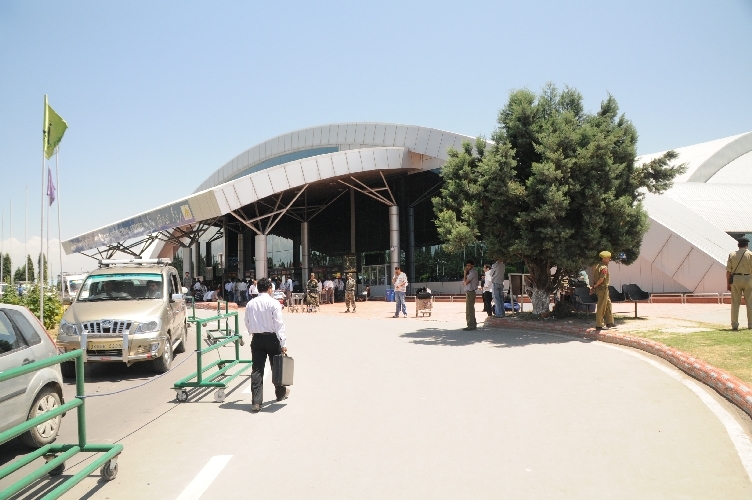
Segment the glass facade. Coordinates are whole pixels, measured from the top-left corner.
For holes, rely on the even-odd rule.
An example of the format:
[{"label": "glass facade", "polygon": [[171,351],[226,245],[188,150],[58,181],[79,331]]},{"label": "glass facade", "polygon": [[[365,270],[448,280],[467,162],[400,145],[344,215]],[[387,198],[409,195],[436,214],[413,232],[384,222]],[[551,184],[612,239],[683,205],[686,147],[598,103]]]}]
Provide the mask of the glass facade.
[{"label": "glass facade", "polygon": [[262,161],[245,170],[238,173],[224,182],[235,180],[255,172],[292,161],[298,160],[314,156],[338,152],[339,148],[336,146],[331,147],[326,147],[312,148],[288,153]]}]

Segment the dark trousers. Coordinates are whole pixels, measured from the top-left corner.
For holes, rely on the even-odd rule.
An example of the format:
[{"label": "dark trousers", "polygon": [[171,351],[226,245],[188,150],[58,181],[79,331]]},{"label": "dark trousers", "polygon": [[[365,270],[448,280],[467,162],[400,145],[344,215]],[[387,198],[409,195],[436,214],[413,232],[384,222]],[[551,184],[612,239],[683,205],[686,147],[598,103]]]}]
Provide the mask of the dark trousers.
[{"label": "dark trousers", "polygon": [[[252,371],[251,375],[252,385],[252,404],[263,404],[263,378],[267,356],[273,369],[273,360],[275,356],[281,353],[281,349],[279,340],[275,334],[254,334],[251,342],[252,360]],[[284,386],[275,386],[275,396],[279,398],[284,396],[286,389]]]},{"label": "dark trousers", "polygon": [[482,311],[487,312],[488,316],[489,316],[493,315],[493,311],[492,300],[493,295],[491,291],[484,291],[483,294],[484,309]]}]

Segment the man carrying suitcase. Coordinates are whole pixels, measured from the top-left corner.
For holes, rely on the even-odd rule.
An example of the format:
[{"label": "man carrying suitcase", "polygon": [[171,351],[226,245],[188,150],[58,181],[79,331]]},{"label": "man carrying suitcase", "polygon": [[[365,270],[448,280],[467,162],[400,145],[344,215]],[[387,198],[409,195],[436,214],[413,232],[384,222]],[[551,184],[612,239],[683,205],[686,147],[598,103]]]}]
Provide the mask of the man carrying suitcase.
[{"label": "man carrying suitcase", "polygon": [[[249,334],[252,335],[251,345],[252,357],[252,413],[260,411],[263,401],[263,377],[267,356],[273,370],[274,356],[287,352],[286,343],[285,327],[281,312],[282,308],[280,303],[272,298],[272,290],[271,281],[267,278],[260,278],[257,283],[258,297],[247,304],[245,315],[245,325]],[[285,400],[291,391],[287,387],[280,385],[275,387],[275,394],[277,401]]]}]

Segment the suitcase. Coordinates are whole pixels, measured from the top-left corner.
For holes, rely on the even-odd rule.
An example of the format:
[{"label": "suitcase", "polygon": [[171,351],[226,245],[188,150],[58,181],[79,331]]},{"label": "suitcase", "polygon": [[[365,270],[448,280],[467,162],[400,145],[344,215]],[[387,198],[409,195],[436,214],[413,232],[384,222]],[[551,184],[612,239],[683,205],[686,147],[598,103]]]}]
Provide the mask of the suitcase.
[{"label": "suitcase", "polygon": [[289,386],[293,385],[294,365],[294,359],[285,354],[275,355],[272,373],[272,381],[275,386]]}]

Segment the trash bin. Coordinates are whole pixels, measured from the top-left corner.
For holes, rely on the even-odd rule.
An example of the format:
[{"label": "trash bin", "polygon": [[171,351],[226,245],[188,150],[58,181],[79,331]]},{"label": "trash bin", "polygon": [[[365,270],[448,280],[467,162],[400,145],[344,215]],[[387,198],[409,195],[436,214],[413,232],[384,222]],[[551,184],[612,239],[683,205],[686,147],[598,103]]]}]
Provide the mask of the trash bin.
[{"label": "trash bin", "polygon": [[385,301],[388,302],[394,302],[394,290],[392,289],[388,289],[386,290],[385,291]]}]

